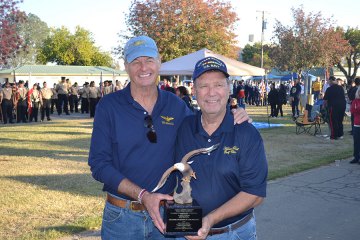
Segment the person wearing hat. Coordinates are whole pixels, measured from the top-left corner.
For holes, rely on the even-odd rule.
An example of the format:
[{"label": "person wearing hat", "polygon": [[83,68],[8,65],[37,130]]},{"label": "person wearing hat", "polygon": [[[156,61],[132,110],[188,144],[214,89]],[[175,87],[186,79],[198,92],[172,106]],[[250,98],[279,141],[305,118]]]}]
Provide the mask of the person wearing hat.
[{"label": "person wearing hat", "polygon": [[33,84],[33,88],[29,91],[29,97],[31,109],[30,115],[29,122],[31,122],[34,120],[36,123],[38,120],[38,114],[41,101],[41,94],[39,90],[38,91],[38,86],[35,82],[35,84]]},{"label": "person wearing hat", "polygon": [[89,83],[87,82],[85,82],[82,89],[79,90],[79,92],[81,100],[81,112],[82,114],[87,113],[89,113]]},{"label": "person wearing hat", "polygon": [[[184,102],[174,94],[158,89],[157,84],[161,62],[157,46],[154,40],[146,36],[139,36],[130,39],[126,44],[124,50],[125,69],[129,76],[130,82],[125,88],[112,94],[105,95],[98,104],[95,115],[88,162],[93,177],[104,184],[103,189],[107,194],[103,217],[101,233],[102,239],[164,239],[164,223],[162,219],[163,205],[162,200],[170,200],[174,199],[169,194],[173,192],[175,184],[175,177],[170,177],[168,183],[156,193],[149,193],[156,186],[164,171],[174,164],[174,158],[175,140],[178,128],[185,117],[192,114]],[[236,115],[239,122],[249,120],[245,110],[237,110]]]},{"label": "person wearing hat", "polygon": [[51,102],[51,106],[50,113],[53,114],[54,112],[54,107],[56,108],[57,112],[59,112],[58,109],[58,94],[56,90],[56,83],[54,83],[53,86],[53,88],[51,88],[52,93]]},{"label": "person wearing hat", "polygon": [[78,113],[78,97],[79,93],[78,84],[76,81],[70,88],[70,94],[69,98],[70,112],[73,113],[73,112]]},{"label": "person wearing hat", "polygon": [[9,82],[7,81],[4,86],[0,92],[0,105],[2,109],[2,111],[3,123],[6,124],[9,122],[14,124],[12,112],[13,106],[13,93],[12,88]]},{"label": "person wearing hat", "polygon": [[193,157],[191,166],[196,175],[196,179],[191,179],[192,198],[199,204],[203,211],[202,227],[198,230],[198,236],[187,236],[187,239],[256,239],[256,226],[253,209],[262,202],[266,195],[266,182],[268,170],[263,141],[259,133],[255,127],[247,122],[237,125],[233,124],[234,118],[230,111],[230,106],[228,105],[229,91],[231,84],[225,63],[219,59],[212,57],[206,57],[196,63],[193,75],[195,95],[201,111],[197,115],[187,116],[179,128],[176,143],[176,161],[179,162],[185,154],[196,149],[210,147],[215,144],[221,145],[210,154],[200,154]]},{"label": "person wearing hat", "polygon": [[51,104],[51,100],[53,93],[52,89],[48,88],[46,82],[43,82],[43,87],[40,91],[41,99],[41,121],[43,122],[45,118],[45,114],[46,115],[47,121],[51,121],[50,114]]},{"label": "person wearing hat", "polygon": [[18,100],[17,107],[17,123],[20,123],[22,120],[23,124],[27,122],[26,118],[27,112],[27,95],[28,91],[24,86],[24,81],[22,80],[21,79],[18,83],[18,88],[17,90],[19,98]]},{"label": "person wearing hat", "polygon": [[61,82],[57,84],[56,89],[56,90],[58,94],[58,115],[61,115],[63,109],[65,113],[67,114],[65,115],[71,115],[69,114],[68,105],[68,99],[69,87],[70,87],[66,81],[66,79],[65,77],[61,77]]}]

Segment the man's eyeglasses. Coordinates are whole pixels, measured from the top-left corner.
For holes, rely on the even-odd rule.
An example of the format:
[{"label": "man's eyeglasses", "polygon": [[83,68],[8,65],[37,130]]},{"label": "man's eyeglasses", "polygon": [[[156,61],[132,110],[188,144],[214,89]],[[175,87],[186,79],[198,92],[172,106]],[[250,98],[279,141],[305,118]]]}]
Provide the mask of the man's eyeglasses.
[{"label": "man's eyeglasses", "polygon": [[147,115],[144,119],[144,126],[148,128],[150,130],[147,133],[147,137],[150,142],[152,143],[156,143],[157,141],[157,137],[154,127],[152,117],[149,115]]}]

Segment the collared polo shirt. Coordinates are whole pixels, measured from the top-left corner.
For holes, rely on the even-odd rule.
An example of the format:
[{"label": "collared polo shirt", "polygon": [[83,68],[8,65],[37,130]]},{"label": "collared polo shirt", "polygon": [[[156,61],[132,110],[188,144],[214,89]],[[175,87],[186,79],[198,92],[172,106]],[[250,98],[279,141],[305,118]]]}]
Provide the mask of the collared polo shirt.
[{"label": "collared polo shirt", "polygon": [[[213,210],[219,207],[228,201],[240,192],[244,192],[265,198],[266,194],[267,163],[262,139],[259,133],[255,127],[247,122],[238,125],[234,125],[233,116],[228,108],[222,124],[210,137],[203,128],[201,122],[201,111],[195,116],[187,117],[179,129],[176,144],[176,159],[178,163],[184,155],[193,150],[211,146],[215,144],[220,143],[219,147],[211,153],[197,155],[190,159],[194,162],[190,165],[196,174],[196,179],[191,179],[192,197],[202,208],[204,216]],[[239,215],[225,220],[215,225],[214,227],[222,227],[239,220],[253,210],[251,209]]]},{"label": "collared polo shirt", "polygon": [[[125,178],[150,191],[156,186],[165,171],[174,164],[174,154],[176,135],[178,129],[184,118],[192,113],[187,107],[183,100],[182,100],[172,93],[158,90],[158,97],[152,112],[152,118],[157,137],[157,143],[151,143],[146,136],[149,129],[144,123],[144,119],[149,113],[137,102],[131,97],[130,84],[124,89],[104,96],[98,103],[95,116],[88,163],[90,165],[93,177],[104,184],[103,190],[124,198],[128,199],[128,196],[119,195],[117,191],[119,183]],[[172,193],[175,184],[174,179],[169,179],[169,183],[159,190],[160,193]]]}]

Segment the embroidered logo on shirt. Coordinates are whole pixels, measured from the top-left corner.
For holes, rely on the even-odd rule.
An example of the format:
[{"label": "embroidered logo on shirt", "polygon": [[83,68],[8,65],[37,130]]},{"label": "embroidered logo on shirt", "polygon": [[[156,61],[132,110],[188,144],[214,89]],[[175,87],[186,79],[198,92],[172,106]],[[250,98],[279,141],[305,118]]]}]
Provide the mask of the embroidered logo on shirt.
[{"label": "embroidered logo on shirt", "polygon": [[162,124],[169,125],[174,125],[174,123],[172,121],[175,119],[173,117],[165,116],[161,116],[161,118],[165,121],[162,121]]},{"label": "embroidered logo on shirt", "polygon": [[236,154],[239,149],[237,146],[232,146],[234,147],[224,147],[224,154]]}]

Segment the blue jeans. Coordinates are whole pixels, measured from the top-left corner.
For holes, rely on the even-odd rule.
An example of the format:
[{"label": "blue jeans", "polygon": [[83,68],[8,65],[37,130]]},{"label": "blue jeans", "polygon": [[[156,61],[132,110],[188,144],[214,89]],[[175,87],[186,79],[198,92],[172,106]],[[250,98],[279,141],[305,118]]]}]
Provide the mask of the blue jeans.
[{"label": "blue jeans", "polygon": [[[147,239],[149,240],[166,239],[158,229],[154,225],[147,211],[142,211],[136,212],[126,208],[120,208],[111,204],[106,202],[104,210],[103,217],[101,232],[101,236],[102,240],[121,240],[125,239],[138,240],[143,240]],[[160,211],[162,215],[163,209],[161,206]]]},{"label": "blue jeans", "polygon": [[[211,236],[209,236],[205,239],[210,240],[257,240],[256,229],[256,227],[255,214],[254,217],[249,220],[246,224],[234,230],[230,230],[230,231],[225,233]],[[177,240],[183,240],[186,238],[177,238]]]}]

